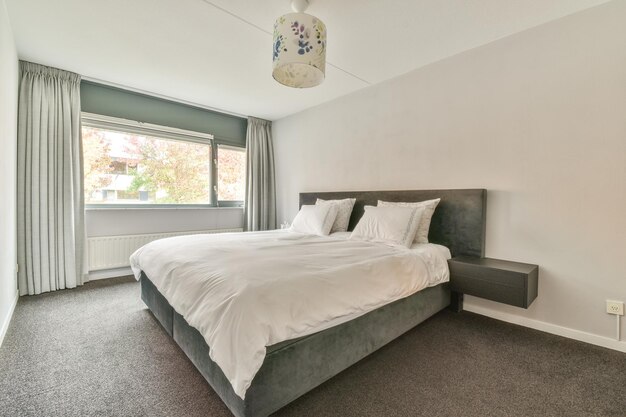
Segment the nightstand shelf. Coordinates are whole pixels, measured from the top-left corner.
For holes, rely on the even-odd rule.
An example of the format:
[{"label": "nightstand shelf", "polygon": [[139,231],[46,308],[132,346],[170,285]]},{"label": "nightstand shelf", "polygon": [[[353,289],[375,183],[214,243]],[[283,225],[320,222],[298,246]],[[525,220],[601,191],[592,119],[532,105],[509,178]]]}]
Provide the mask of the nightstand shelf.
[{"label": "nightstand shelf", "polygon": [[462,294],[467,294],[523,308],[527,308],[537,296],[538,286],[538,265],[536,265],[488,258],[466,257],[454,257],[448,261],[450,272],[450,287],[457,297],[453,299],[452,308],[460,311],[462,307]]}]

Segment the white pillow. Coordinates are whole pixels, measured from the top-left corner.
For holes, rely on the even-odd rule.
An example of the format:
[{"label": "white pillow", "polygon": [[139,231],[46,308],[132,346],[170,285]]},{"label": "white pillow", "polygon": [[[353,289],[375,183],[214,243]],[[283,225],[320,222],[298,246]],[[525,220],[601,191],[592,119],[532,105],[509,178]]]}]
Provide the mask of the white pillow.
[{"label": "white pillow", "polygon": [[378,203],[378,207],[387,207],[391,206],[402,207],[424,207],[424,212],[422,216],[420,224],[416,233],[415,240],[416,243],[429,243],[428,238],[430,224],[435,210],[441,199],[437,198],[438,199],[428,200],[420,202],[387,202],[379,200]]},{"label": "white pillow", "polygon": [[319,235],[323,236],[328,235],[336,218],[338,210],[337,206],[333,204],[323,204],[321,205],[303,205],[293,221],[291,228],[292,231],[301,233]]},{"label": "white pillow", "polygon": [[355,203],[356,198],[348,198],[340,200],[324,200],[317,198],[316,204],[332,203],[338,206],[338,211],[337,216],[331,230],[331,233],[336,232],[346,232],[348,228],[349,224],[350,217]]},{"label": "white pillow", "polygon": [[349,239],[356,240],[361,240],[385,243],[410,247],[424,211],[424,207],[392,207],[394,206],[383,207],[365,206],[365,212],[352,233]]}]

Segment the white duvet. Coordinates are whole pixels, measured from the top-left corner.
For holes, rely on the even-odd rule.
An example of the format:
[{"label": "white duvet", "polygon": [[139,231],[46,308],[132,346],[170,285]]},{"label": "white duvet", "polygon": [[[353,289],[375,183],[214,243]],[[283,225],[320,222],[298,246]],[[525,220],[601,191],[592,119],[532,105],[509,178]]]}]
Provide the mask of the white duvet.
[{"label": "white duvet", "polygon": [[211,359],[219,365],[237,395],[243,399],[255,375],[264,361],[267,346],[320,331],[350,320],[391,302],[408,296],[422,289],[448,280],[449,274],[446,260],[451,255],[445,247],[429,244],[417,245],[411,249],[388,246],[382,244],[348,240],[344,237],[320,237],[285,231],[182,236],[154,241],[137,250],[129,259],[136,279],[143,270],[175,310],[203,335],[210,349]]}]

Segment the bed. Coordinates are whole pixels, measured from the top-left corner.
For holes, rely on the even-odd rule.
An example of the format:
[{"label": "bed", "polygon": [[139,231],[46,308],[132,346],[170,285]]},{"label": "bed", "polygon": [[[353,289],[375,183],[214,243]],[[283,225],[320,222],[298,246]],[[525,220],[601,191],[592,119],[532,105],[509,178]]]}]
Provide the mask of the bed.
[{"label": "bed", "polygon": [[[266,345],[264,355],[252,379],[245,386],[245,391],[233,381],[232,371],[226,368],[226,374],[212,358],[218,349],[211,350],[207,341],[207,331],[178,303],[168,301],[164,294],[172,300],[171,293],[179,290],[165,289],[157,268],[146,274],[150,265],[145,265],[139,273],[141,285],[141,297],[155,317],[193,363],[236,417],[267,416],[304,394],[448,306],[452,297],[447,283],[432,282],[419,291],[377,307],[363,314],[356,314],[319,331]],[[448,248],[452,256],[464,255],[481,257],[484,253],[486,190],[461,190],[389,191],[300,193],[300,205],[314,204],[318,198],[328,199],[357,198],[350,220],[349,230],[353,229],[363,213],[365,205],[376,205],[377,200],[410,202],[442,198],[432,220],[429,241]],[[307,240],[304,244],[319,248],[330,243]],[[179,306],[178,310],[185,310],[186,319],[171,304]],[[246,343],[242,342],[233,347],[234,352]],[[214,343],[224,343],[218,337]]]}]

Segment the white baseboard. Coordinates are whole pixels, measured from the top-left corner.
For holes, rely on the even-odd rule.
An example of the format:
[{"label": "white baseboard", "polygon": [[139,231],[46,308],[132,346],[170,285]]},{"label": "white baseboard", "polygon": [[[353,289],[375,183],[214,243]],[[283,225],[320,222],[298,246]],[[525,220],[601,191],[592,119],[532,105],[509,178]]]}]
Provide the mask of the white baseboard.
[{"label": "white baseboard", "polygon": [[5,320],[1,325],[0,330],[0,347],[1,347],[4,340],[4,338],[7,332],[13,315],[17,302],[19,298],[19,291],[16,291],[14,299],[10,307],[9,308],[7,316]]},{"label": "white baseboard", "polygon": [[464,305],[464,310],[496,319],[556,335],[615,350],[626,353],[626,341],[620,341],[606,337],[537,320],[498,311],[488,308],[471,304],[466,302]]},{"label": "white baseboard", "polygon": [[126,276],[134,274],[133,273],[130,267],[121,267],[123,268],[108,269],[104,270],[90,271],[89,274],[89,281],[104,279],[119,277]]}]

